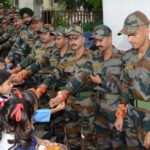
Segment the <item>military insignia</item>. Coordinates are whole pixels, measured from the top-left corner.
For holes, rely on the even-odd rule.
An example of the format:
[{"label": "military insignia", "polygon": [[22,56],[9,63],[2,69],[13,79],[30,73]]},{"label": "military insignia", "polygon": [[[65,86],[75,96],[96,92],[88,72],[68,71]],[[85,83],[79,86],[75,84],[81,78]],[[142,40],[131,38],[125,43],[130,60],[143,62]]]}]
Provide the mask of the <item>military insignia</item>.
[{"label": "military insignia", "polygon": [[125,67],[126,70],[130,70],[135,68],[134,67],[133,65],[129,65]]},{"label": "military insignia", "polygon": [[32,44],[32,41],[28,40],[27,42],[29,45]]},{"label": "military insignia", "polygon": [[22,36],[26,35],[26,32],[21,32],[21,36]]},{"label": "military insignia", "polygon": [[35,54],[37,55],[41,55],[42,53],[42,51],[36,51]]},{"label": "military insignia", "polygon": [[50,62],[54,62],[57,61],[57,58],[53,58],[49,59]]},{"label": "military insignia", "polygon": [[103,67],[103,64],[92,64],[92,67],[99,68]]}]

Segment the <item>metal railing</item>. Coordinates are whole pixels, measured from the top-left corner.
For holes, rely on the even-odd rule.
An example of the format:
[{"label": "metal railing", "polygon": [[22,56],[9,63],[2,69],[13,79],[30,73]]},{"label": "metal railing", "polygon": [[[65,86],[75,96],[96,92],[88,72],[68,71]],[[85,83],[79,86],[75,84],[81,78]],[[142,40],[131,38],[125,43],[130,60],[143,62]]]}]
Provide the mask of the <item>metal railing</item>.
[{"label": "metal railing", "polygon": [[69,25],[73,23],[83,24],[89,22],[97,22],[102,19],[102,13],[99,11],[94,12],[92,11],[64,11],[58,10],[60,11],[56,10],[58,11],[43,10],[42,13],[43,22],[45,23],[49,23],[53,25],[54,26],[56,26],[57,22],[61,21],[60,20],[67,23]]}]

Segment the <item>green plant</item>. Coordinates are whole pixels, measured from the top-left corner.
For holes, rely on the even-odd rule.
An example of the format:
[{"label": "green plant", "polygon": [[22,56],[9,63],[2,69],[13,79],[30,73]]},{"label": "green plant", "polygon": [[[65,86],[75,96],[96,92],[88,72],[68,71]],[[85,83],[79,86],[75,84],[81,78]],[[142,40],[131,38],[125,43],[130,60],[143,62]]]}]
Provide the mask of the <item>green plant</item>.
[{"label": "green plant", "polygon": [[52,24],[56,27],[60,25],[66,27],[70,26],[68,24],[68,19],[64,19],[63,15],[62,15],[58,13],[57,13],[53,15],[53,20],[52,18],[53,22]]},{"label": "green plant", "polygon": [[82,28],[84,32],[90,31],[94,31],[93,30],[95,26],[93,22],[88,22],[83,24],[82,23]]}]

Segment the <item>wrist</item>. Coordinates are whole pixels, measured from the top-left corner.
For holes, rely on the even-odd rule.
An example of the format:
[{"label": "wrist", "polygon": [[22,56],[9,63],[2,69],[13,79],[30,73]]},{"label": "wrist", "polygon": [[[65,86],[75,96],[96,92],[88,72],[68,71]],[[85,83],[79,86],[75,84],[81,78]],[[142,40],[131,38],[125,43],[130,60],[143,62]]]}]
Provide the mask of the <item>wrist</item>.
[{"label": "wrist", "polygon": [[66,101],[68,97],[67,90],[63,90],[65,91],[58,91],[57,95],[57,99],[58,97],[62,103],[63,102]]}]

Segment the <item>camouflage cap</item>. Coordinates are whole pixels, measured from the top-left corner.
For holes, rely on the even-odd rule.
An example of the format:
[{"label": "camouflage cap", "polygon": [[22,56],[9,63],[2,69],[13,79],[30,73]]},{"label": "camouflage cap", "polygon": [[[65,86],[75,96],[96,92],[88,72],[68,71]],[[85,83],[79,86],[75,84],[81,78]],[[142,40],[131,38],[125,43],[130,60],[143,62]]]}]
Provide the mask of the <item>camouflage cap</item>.
[{"label": "camouflage cap", "polygon": [[149,25],[150,21],[149,23],[149,20],[145,14],[139,11],[136,11],[128,15],[124,22],[124,26],[122,30],[117,34],[119,35],[123,34],[128,35],[130,35],[134,33],[135,33],[139,26],[145,25]]},{"label": "camouflage cap", "polygon": [[66,29],[66,36],[68,36],[72,34],[75,35],[80,36],[78,35],[83,35],[83,31],[81,27],[81,26],[76,25],[72,25],[67,31]]},{"label": "camouflage cap", "polygon": [[56,27],[55,31],[52,33],[55,35],[62,36],[66,34],[66,28],[62,26],[57,26],[59,27]]},{"label": "camouflage cap", "polygon": [[32,16],[32,21],[42,21],[42,18],[38,15],[36,14]]},{"label": "camouflage cap", "polygon": [[20,14],[14,14],[13,19],[21,19],[21,18]]},{"label": "camouflage cap", "polygon": [[43,25],[43,27],[37,32],[41,33],[45,33],[48,32],[53,33],[54,31],[54,29],[51,24],[47,24]]},{"label": "camouflage cap", "polygon": [[99,25],[94,28],[93,35],[92,34],[91,38],[100,39],[104,38],[106,36],[111,36],[112,35],[112,31],[111,30],[108,26],[104,25]]},{"label": "camouflage cap", "polygon": [[3,3],[0,3],[0,8],[3,8],[4,7]]}]

